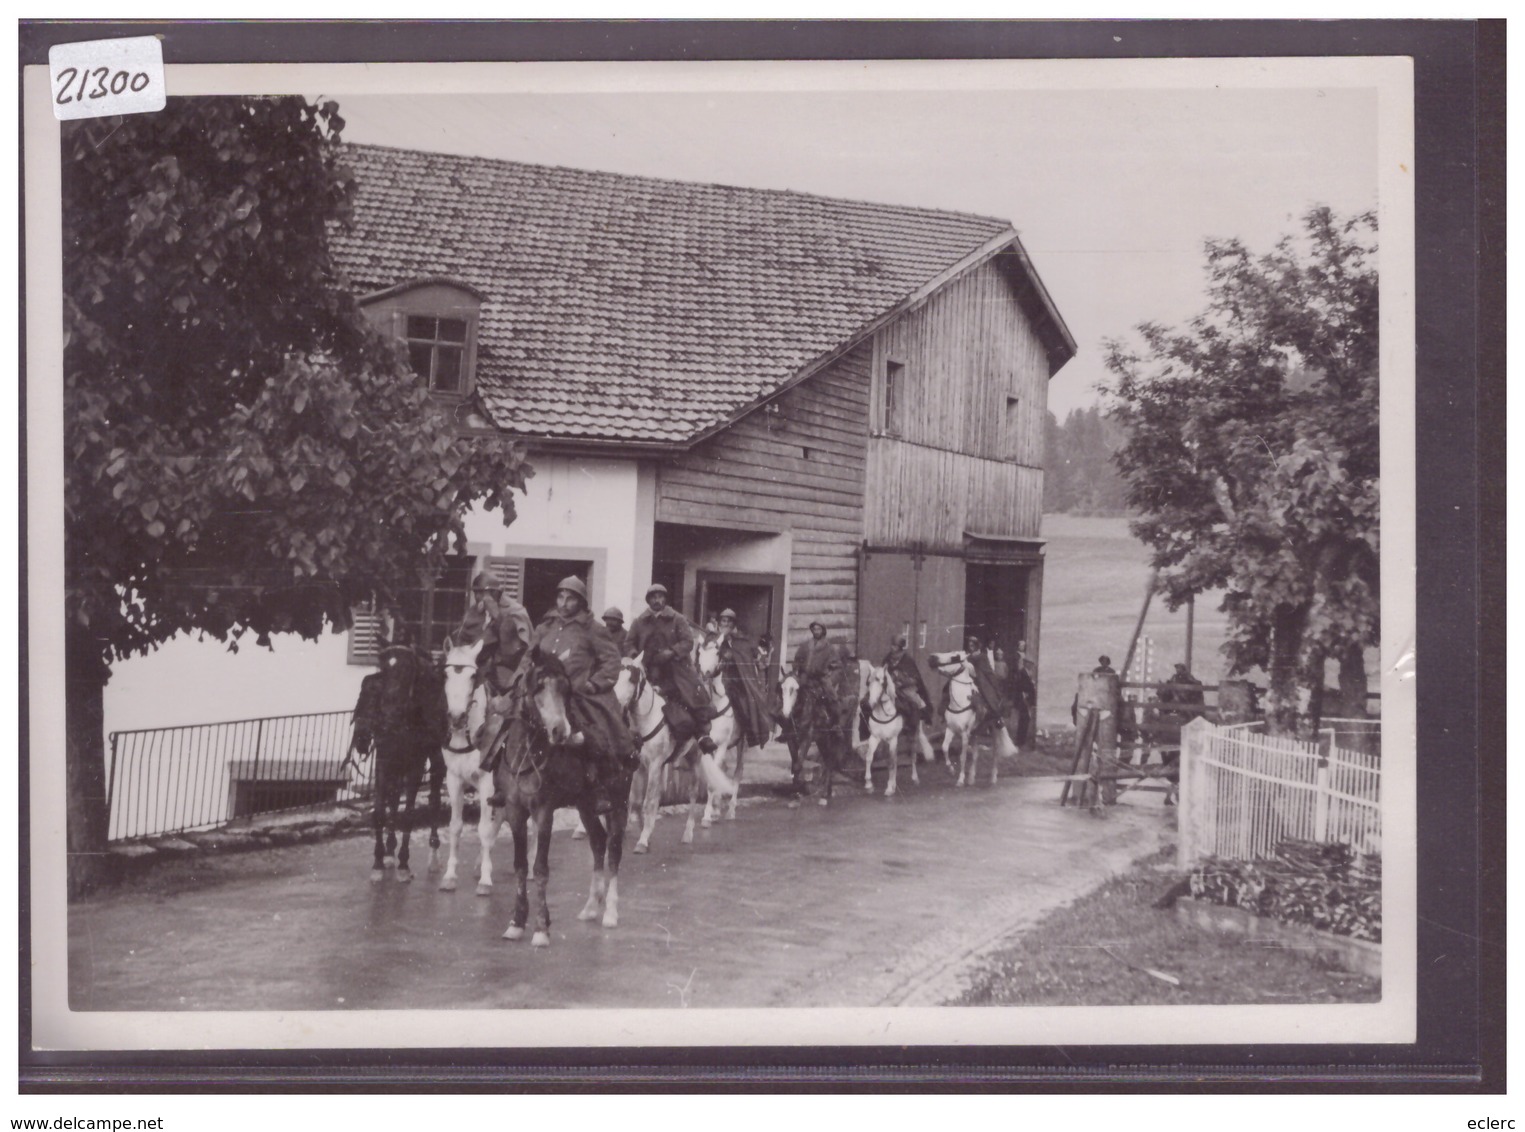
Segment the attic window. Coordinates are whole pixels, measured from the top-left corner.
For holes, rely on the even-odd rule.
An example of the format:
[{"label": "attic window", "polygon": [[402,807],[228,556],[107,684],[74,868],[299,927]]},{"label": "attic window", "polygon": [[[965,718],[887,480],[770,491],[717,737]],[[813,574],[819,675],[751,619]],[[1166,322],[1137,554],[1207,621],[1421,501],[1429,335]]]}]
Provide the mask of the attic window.
[{"label": "attic window", "polygon": [[432,392],[461,393],[465,391],[465,360],[468,324],[465,319],[410,315],[406,318],[406,336],[409,358],[414,371]]},{"label": "attic window", "polygon": [[442,277],[431,277],[402,283],[358,298],[366,318],[381,332],[400,341],[406,350],[410,366],[426,389],[444,399],[459,399],[473,392],[481,306],[486,296],[462,282]]}]

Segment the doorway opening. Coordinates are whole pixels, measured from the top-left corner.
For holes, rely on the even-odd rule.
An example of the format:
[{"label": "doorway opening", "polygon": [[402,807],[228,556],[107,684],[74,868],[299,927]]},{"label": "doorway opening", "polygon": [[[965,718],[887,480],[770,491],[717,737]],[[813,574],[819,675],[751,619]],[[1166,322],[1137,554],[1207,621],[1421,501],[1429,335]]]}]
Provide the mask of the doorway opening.
[{"label": "doorway opening", "polygon": [[[523,602],[532,620],[536,623],[554,608],[557,584],[567,576],[578,576],[592,593],[591,579],[592,562],[585,560],[571,560],[540,558],[526,558],[524,562]],[[592,610],[592,614],[596,619],[600,610]]]},{"label": "doorway opening", "polygon": [[976,636],[986,648],[994,645],[1003,649],[1008,657],[1014,655],[1017,644],[1027,640],[1027,598],[1030,567],[1017,565],[969,563],[966,567],[965,606],[965,637]]},{"label": "doorway opening", "polygon": [[757,643],[767,638],[771,648],[769,660],[770,679],[777,679],[777,665],[782,645],[784,575],[749,573],[702,569],[697,572],[697,613],[701,627],[728,608],[737,614],[737,630]]}]

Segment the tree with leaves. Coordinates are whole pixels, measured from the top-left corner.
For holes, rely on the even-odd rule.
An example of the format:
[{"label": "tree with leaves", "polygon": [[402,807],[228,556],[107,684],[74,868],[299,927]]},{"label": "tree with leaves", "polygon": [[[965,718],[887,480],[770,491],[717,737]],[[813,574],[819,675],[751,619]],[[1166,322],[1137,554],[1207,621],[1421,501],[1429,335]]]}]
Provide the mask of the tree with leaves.
[{"label": "tree with leaves", "polygon": [[1141,350],[1113,340],[1106,344],[1112,414],[1128,431],[1116,460],[1128,484],[1128,501],[1140,514],[1133,533],[1151,547],[1163,592],[1173,609],[1195,594],[1223,587],[1231,636],[1225,647],[1235,674],[1260,666],[1271,676],[1267,716],[1278,732],[1305,731],[1329,712],[1323,702],[1326,661],[1338,662],[1341,713],[1364,714],[1367,689],[1365,649],[1379,642],[1379,568],[1378,293],[1375,215],[1368,213],[1342,219],[1321,206],[1305,215],[1300,235],[1285,237],[1271,253],[1255,257],[1238,239],[1207,242],[1208,307],[1182,331],[1147,323],[1139,327]]},{"label": "tree with leaves", "polygon": [[348,626],[353,604],[419,585],[464,538],[463,516],[476,503],[514,518],[513,494],[530,474],[520,447],[502,438],[466,438],[421,387],[396,346],[369,326],[329,253],[328,233],[348,220],[354,186],[339,141],[343,124],[336,103],[284,97],[172,99],[163,112],[63,123],[64,391],[68,824],[71,893],[89,889],[102,875],[107,824],[102,723],[103,690],[113,663],[189,631],[236,645],[249,634],[262,646],[283,632],[309,638]]}]

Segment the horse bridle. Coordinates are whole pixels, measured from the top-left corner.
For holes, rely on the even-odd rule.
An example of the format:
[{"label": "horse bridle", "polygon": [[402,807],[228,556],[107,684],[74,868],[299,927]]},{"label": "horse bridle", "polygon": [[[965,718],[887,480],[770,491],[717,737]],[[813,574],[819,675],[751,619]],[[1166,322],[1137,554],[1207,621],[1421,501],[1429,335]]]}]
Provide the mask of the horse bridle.
[{"label": "horse bridle", "polygon": [[[527,773],[536,773],[543,777],[550,753],[556,744],[551,744],[549,734],[534,704],[535,696],[543,686],[545,680],[557,678],[557,673],[536,667],[531,686],[520,698],[520,719],[530,727],[530,741],[524,744],[521,751],[511,755],[507,770],[515,778],[523,777]],[[536,759],[537,748],[545,757]],[[566,680],[563,672],[559,678]],[[505,727],[504,740],[508,731]]]},{"label": "horse bridle", "polygon": [[[478,691],[484,688],[485,680],[479,672],[474,676],[466,712],[467,724],[459,729],[451,725],[450,736],[445,749],[450,753],[461,754],[469,753],[476,748],[476,737],[471,736],[469,722],[470,706]],[[446,664],[444,667],[448,676],[449,671],[454,668],[464,671],[468,666]],[[457,735],[462,735],[465,745],[458,748],[455,744]],[[484,713],[484,727],[486,722]]]},{"label": "horse bridle", "polygon": [[[656,691],[651,685],[640,665],[628,660],[621,663],[622,669],[635,673],[636,690],[627,711],[633,706],[638,712],[644,714],[647,709],[639,707],[641,698],[648,690],[652,693],[652,706],[655,706]],[[659,721],[653,729],[645,734],[638,736],[638,750],[643,749],[645,744],[661,732],[668,725],[665,715],[659,715]]]},{"label": "horse bridle", "polygon": [[711,690],[712,699],[715,686],[718,680],[721,694],[725,701],[724,706],[714,706],[717,718],[732,708],[729,696],[725,691],[722,670],[717,668],[714,673],[702,677]]},{"label": "horse bridle", "polygon": [[[973,711],[975,707],[974,693],[979,693],[984,698],[973,675],[970,663],[966,658],[959,662],[960,667],[949,679],[950,685],[956,683],[966,683],[972,690],[969,703],[965,707],[956,709],[950,705],[945,709],[949,714],[958,715],[966,714]],[[967,677],[962,681],[960,677]]]},{"label": "horse bridle", "polygon": [[[881,692],[875,701],[869,705],[869,711],[870,719],[881,724],[887,724],[902,716],[894,696],[886,697],[886,692],[891,685],[887,677],[881,684]],[[888,718],[880,719],[876,713],[876,709],[888,699],[893,712]]]}]

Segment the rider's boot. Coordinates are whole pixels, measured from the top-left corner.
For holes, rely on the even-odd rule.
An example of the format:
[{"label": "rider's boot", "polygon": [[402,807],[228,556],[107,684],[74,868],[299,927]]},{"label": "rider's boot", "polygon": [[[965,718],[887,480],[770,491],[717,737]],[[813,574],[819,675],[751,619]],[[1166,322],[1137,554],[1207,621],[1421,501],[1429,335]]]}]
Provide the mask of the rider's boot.
[{"label": "rider's boot", "polygon": [[699,740],[698,749],[705,754],[713,754],[717,749],[717,745],[708,734],[706,725],[716,717],[717,713],[712,704],[703,704],[689,709],[695,721],[695,726],[691,734],[697,734],[702,727],[707,731]]}]

